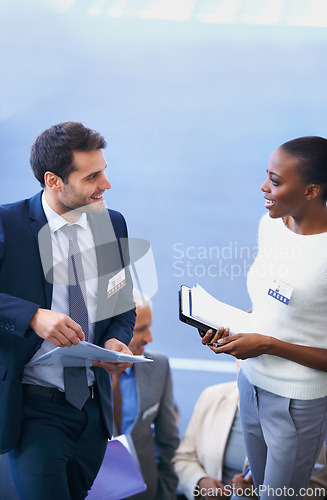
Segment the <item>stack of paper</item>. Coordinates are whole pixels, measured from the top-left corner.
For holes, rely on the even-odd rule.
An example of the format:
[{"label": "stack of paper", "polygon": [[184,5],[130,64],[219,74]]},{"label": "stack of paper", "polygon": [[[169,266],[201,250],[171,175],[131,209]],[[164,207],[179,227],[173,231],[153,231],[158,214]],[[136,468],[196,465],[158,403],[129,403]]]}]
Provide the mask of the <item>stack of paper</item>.
[{"label": "stack of paper", "polygon": [[190,313],[193,318],[201,322],[211,326],[216,329],[222,326],[226,328],[230,328],[231,333],[249,333],[253,331],[251,324],[251,315],[239,309],[222,302],[216,299],[202,288],[198,283],[196,286],[191,288],[191,308]]},{"label": "stack of paper", "polygon": [[38,357],[37,354],[30,360],[26,366],[30,366],[41,365],[46,366],[58,364],[62,366],[74,367],[89,366],[93,366],[92,361],[95,360],[106,361],[114,363],[133,362],[133,363],[142,362],[150,362],[153,360],[142,355],[131,355],[106,349],[85,341],[81,341],[79,344],[68,347],[58,347]]}]

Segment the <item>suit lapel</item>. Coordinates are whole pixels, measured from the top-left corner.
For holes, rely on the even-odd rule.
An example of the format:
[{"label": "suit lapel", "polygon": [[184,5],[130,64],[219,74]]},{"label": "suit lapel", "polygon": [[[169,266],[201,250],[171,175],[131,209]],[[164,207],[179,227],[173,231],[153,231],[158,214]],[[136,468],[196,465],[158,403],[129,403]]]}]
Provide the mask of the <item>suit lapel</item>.
[{"label": "suit lapel", "polygon": [[137,420],[141,419],[143,414],[145,410],[152,406],[153,402],[151,399],[151,393],[148,389],[144,390],[144,388],[149,388],[149,381],[151,377],[151,373],[152,363],[135,363],[134,367],[135,373],[137,390],[138,402],[138,411]]},{"label": "suit lapel", "polygon": [[29,210],[29,216],[31,220],[30,228],[35,238],[39,253],[45,278],[44,282],[46,301],[47,307],[51,308],[53,284],[53,266],[51,237],[45,214],[41,202],[42,191],[30,199]]}]

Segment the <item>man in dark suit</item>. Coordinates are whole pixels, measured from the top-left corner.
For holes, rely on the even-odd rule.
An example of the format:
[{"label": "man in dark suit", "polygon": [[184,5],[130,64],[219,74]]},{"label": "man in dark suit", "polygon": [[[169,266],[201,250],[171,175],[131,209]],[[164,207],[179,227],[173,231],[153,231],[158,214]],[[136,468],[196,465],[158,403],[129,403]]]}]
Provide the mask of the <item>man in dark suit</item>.
[{"label": "man in dark suit", "polygon": [[56,347],[70,347],[85,339],[107,349],[132,354],[127,346],[131,337],[135,320],[135,313],[130,276],[127,267],[128,263],[127,229],[123,216],[117,212],[105,209],[103,193],[111,187],[105,172],[106,162],[102,149],[107,145],[101,135],[79,123],[65,122],[54,126],[42,133],[32,146],[31,165],[35,176],[43,188],[42,192],[29,199],[0,207],[0,453],[8,453],[11,470],[18,493],[22,500],[81,500],[85,498],[101,465],[108,438],[112,432],[112,397],[107,373],[120,373],[132,364],[126,363],[93,362],[93,367],[74,370],[60,366],[25,366],[29,361]]},{"label": "man in dark suit", "polygon": [[141,363],[135,364],[119,376],[122,399],[121,417],[118,411],[119,422],[117,422],[117,410],[115,409],[116,433],[130,434],[145,483],[147,487],[146,491],[129,498],[137,500],[175,500],[178,480],[172,463],[172,459],[179,444],[179,433],[175,414],[171,373],[168,358],[162,354],[144,351],[147,344],[153,340],[150,328],[152,323],[152,311],[151,302],[145,299],[138,293],[134,292],[134,299],[136,303],[136,321],[132,339],[129,346],[134,355],[146,354],[153,359],[153,363]]}]

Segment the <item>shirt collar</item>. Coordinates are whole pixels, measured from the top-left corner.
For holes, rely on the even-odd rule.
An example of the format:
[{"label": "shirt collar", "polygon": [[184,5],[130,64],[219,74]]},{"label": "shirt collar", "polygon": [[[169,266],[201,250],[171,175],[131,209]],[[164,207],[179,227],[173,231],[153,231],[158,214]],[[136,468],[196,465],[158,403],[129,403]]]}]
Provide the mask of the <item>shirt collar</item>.
[{"label": "shirt collar", "polygon": [[[42,198],[42,205],[51,231],[54,233],[69,223],[60,215],[51,208],[47,202],[43,191]],[[82,213],[78,221],[73,223],[81,227],[85,230],[87,229],[87,220],[86,213]]]}]

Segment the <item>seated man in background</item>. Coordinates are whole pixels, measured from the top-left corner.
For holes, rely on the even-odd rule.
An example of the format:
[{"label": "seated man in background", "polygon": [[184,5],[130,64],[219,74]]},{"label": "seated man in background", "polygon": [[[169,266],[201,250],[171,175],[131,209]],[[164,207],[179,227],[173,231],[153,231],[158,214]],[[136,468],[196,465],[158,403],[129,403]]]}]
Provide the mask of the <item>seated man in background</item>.
[{"label": "seated man in background", "polygon": [[[145,301],[138,293],[134,293],[134,299],[136,303],[136,321],[132,339],[129,345],[130,350],[137,355],[147,354],[153,359],[153,363],[136,363],[132,368],[112,379],[114,398],[116,435],[121,434],[130,434],[133,442],[144,480],[147,486],[147,491],[129,498],[141,500],[168,500],[176,498],[177,478],[172,461],[176,449],[179,443],[179,433],[174,412],[174,404],[171,374],[168,359],[163,354],[144,352],[145,346],[153,340],[150,328],[152,321],[152,309],[150,301]],[[119,380],[119,388],[116,386]]]}]

